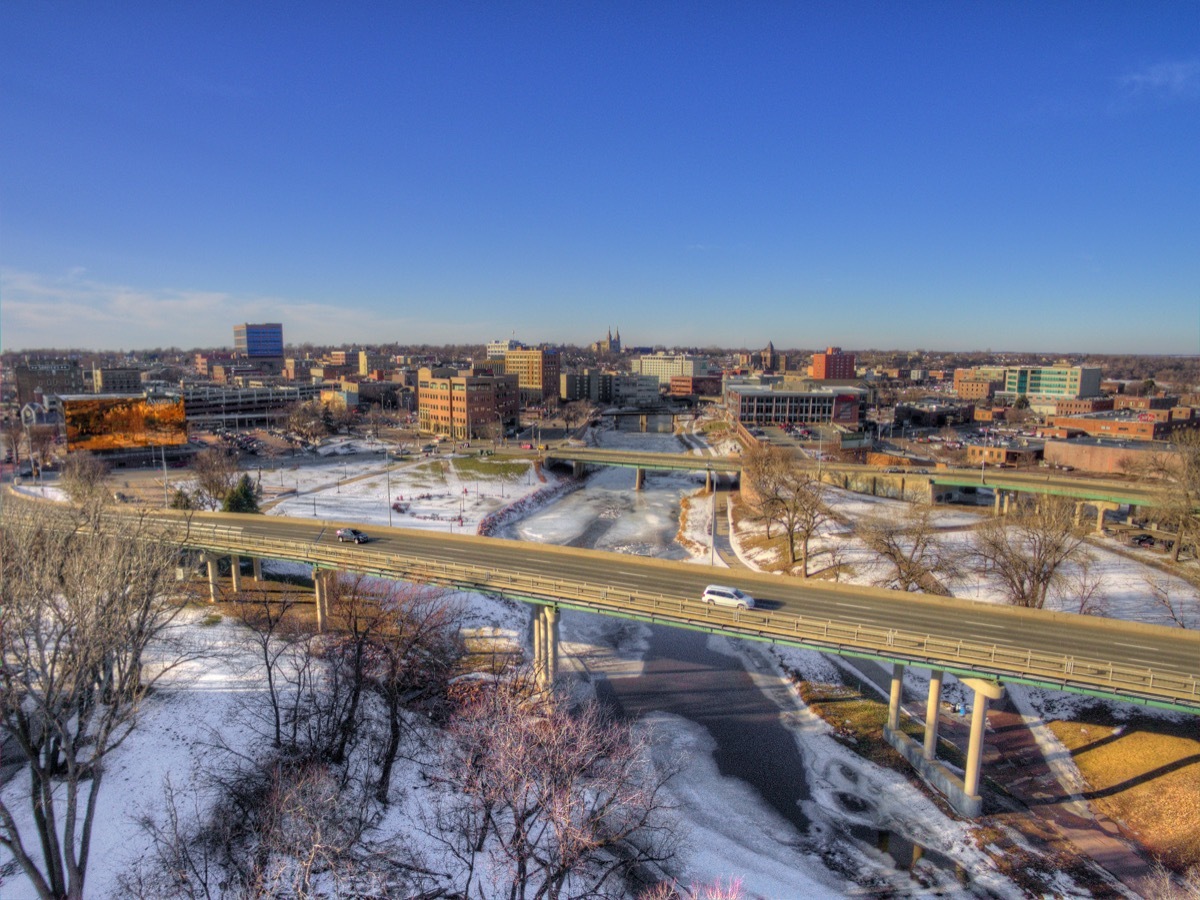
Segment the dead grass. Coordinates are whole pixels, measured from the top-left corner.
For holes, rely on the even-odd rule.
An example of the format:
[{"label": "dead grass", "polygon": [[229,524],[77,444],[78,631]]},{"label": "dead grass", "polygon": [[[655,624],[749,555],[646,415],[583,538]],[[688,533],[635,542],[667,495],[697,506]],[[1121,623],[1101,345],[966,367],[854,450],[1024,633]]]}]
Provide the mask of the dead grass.
[{"label": "dead grass", "polygon": [[1104,814],[1123,825],[1148,851],[1177,873],[1200,864],[1200,739],[1194,718],[1179,725],[1138,717],[1120,724],[1105,710],[1097,708],[1084,714],[1075,722],[1056,721],[1049,724],[1056,737],[1066,746],[1088,786],[1083,796]]}]

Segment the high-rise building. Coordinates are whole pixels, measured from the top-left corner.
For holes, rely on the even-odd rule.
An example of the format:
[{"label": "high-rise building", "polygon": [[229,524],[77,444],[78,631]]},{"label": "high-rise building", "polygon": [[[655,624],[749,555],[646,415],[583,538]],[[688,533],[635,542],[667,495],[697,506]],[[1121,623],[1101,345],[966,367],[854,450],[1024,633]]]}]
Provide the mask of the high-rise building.
[{"label": "high-rise building", "polygon": [[38,360],[14,367],[14,373],[18,402],[22,406],[35,400],[37,395],[78,394],[83,392],[85,385],[84,371],[76,360]]},{"label": "high-rise building", "polygon": [[560,358],[557,350],[549,349],[515,349],[506,352],[504,358],[504,369],[506,373],[517,375],[522,398],[525,403],[538,403],[544,400],[557,398],[559,392]]},{"label": "high-rise building", "polygon": [[669,355],[661,352],[650,355],[644,355],[632,361],[631,368],[634,374],[653,376],[658,379],[660,386],[669,386],[671,378],[675,376],[702,376],[708,374],[708,362],[700,357],[681,354]]},{"label": "high-rise building", "polygon": [[1047,398],[1083,398],[1100,396],[1100,371],[1099,367],[1087,367],[1059,365],[1043,367],[1008,367],[1005,371],[1004,393],[1008,395]]},{"label": "high-rise building", "polygon": [[486,343],[486,357],[489,359],[503,359],[509,351],[513,350],[522,349],[523,345],[518,341],[514,340],[497,340]]},{"label": "high-rise building", "polygon": [[819,380],[850,380],[856,378],[855,359],[854,354],[843,353],[840,347],[828,347],[825,352],[814,354],[812,364],[809,370],[810,377]]},{"label": "high-rise building", "polygon": [[268,323],[254,324],[246,323],[234,326],[234,343],[236,355],[244,357],[283,357],[282,323]]},{"label": "high-rise building", "polygon": [[483,376],[458,375],[451,369],[431,369],[423,366],[418,372],[418,429],[427,434],[445,434],[457,440],[470,440],[482,437],[501,438],[508,427],[517,424],[519,411],[519,392],[517,375]]}]

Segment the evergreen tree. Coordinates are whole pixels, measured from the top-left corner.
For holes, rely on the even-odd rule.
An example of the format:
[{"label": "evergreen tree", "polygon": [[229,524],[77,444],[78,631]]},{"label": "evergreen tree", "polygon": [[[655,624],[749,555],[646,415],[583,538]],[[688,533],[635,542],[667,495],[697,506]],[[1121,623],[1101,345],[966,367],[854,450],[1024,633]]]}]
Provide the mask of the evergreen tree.
[{"label": "evergreen tree", "polygon": [[222,512],[249,513],[255,513],[259,511],[254,485],[248,474],[242,474],[234,488],[230,491],[222,505]]}]

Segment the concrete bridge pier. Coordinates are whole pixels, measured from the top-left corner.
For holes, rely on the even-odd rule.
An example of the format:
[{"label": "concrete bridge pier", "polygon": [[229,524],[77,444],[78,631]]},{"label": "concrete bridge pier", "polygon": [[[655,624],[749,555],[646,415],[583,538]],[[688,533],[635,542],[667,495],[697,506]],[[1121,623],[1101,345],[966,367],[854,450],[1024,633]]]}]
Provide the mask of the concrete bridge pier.
[{"label": "concrete bridge pier", "polygon": [[312,571],[314,586],[314,594],[316,611],[317,627],[317,632],[323,632],[328,621],[329,609],[329,579],[333,573],[314,567]]},{"label": "concrete bridge pier", "polygon": [[535,683],[539,689],[548,689],[552,687],[558,675],[558,649],[559,633],[557,608],[550,606],[535,605],[532,624],[533,664]]},{"label": "concrete bridge pier", "polygon": [[241,568],[241,560],[240,556],[236,554],[232,554],[230,558],[231,574],[231,586],[234,593],[238,593],[242,591]]},{"label": "concrete bridge pier", "polygon": [[635,491],[640,491],[644,489],[645,475],[645,470],[641,468],[637,468],[635,471],[635,483],[634,487]]},{"label": "concrete bridge pier", "polygon": [[575,479],[581,479],[584,474],[584,464],[580,461],[574,461],[572,464],[572,474]]},{"label": "concrete bridge pier", "polygon": [[646,433],[648,429],[648,417],[645,413],[639,416],[639,431],[642,433]]},{"label": "concrete bridge pier", "polygon": [[262,560],[258,557],[252,557],[252,574],[255,582],[262,582]]},{"label": "concrete bridge pier", "polygon": [[974,678],[961,678],[961,683],[972,689],[974,696],[965,770],[962,778],[936,759],[938,735],[938,718],[943,672],[935,669],[931,674],[929,695],[927,699],[924,741],[922,746],[899,730],[904,664],[893,664],[885,738],[918,772],[926,782],[942,793],[953,808],[963,817],[974,818],[982,815],[982,799],[978,790],[980,777],[988,700],[998,700],[1004,696],[1004,687],[998,683]]},{"label": "concrete bridge pier", "polygon": [[929,690],[926,707],[926,718],[923,751],[924,758],[929,761],[935,761],[938,736],[939,713],[942,683],[944,674],[942,670],[932,670],[930,676]]},{"label": "concrete bridge pier", "polygon": [[218,600],[220,595],[220,590],[218,578],[218,556],[211,554],[205,554],[204,558],[206,564],[210,597],[210,602],[215,604]]},{"label": "concrete bridge pier", "polygon": [[706,470],[705,493],[712,493],[714,489],[714,476],[711,470]]}]

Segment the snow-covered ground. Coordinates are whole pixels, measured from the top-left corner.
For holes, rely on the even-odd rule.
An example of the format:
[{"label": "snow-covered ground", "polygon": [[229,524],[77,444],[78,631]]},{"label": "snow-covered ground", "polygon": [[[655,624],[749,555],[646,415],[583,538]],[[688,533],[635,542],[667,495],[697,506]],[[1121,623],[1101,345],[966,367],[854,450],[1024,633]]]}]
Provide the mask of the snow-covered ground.
[{"label": "snow-covered ground", "polygon": [[[758,645],[713,636],[710,648],[739,657],[765,694],[777,704],[802,753],[810,794],[805,811],[813,826],[804,837],[740,781],[721,776],[712,757],[712,741],[705,730],[678,715],[656,714],[642,724],[653,733],[657,753],[686,760],[683,773],[669,784],[670,797],[690,831],[678,879],[681,885],[739,879],[746,898],[837,897],[875,891],[892,896],[1021,896],[974,845],[966,825],[949,818],[899,775],[871,766],[833,740],[826,725],[801,707],[780,676],[779,659],[814,678],[837,679],[830,661],[819,653],[768,650]],[[335,455],[326,463],[262,471],[262,484],[273,493],[286,490],[269,514],[313,517],[344,520],[385,527],[393,502],[407,507],[391,514],[393,525],[474,533],[489,516],[524,500],[524,517],[509,526],[513,537],[561,544],[584,538],[599,548],[680,558],[686,554],[674,541],[678,504],[703,485],[694,475],[650,475],[645,492],[632,492],[632,470],[606,469],[590,477],[586,488],[535,508],[561,482],[530,467],[497,469],[505,475],[487,478],[475,468],[461,472],[445,458],[390,464],[378,455]],[[178,674],[148,702],[137,736],[112,756],[98,811],[88,897],[108,897],[116,892],[116,876],[146,854],[148,839],[136,825],[138,815],[159,805],[165,776],[184,789],[196,778],[211,735],[219,733],[226,742],[250,741],[240,717],[245,696],[259,689],[251,657],[236,627],[224,623],[194,628],[215,653]],[[636,674],[649,642],[645,625],[571,612],[560,624],[564,673],[575,670],[584,686],[599,677]],[[1162,615],[1142,601],[1146,568],[1129,556],[1099,547],[1096,566],[1103,575],[1110,614],[1160,623]],[[476,594],[462,596],[470,630],[516,646],[527,643],[528,610]],[[914,872],[903,871],[867,839],[849,839],[854,829],[918,843],[929,851]],[[595,440],[603,446],[680,452],[684,447],[674,436],[603,432]],[[855,583],[870,583],[874,570],[857,540],[835,525],[822,540],[841,543]],[[709,546],[710,497],[692,497],[686,536],[696,558]],[[850,518],[874,511],[894,513],[901,503],[837,492],[837,508]],[[948,509],[937,516],[948,541],[963,541],[975,515]],[[0,898],[12,900],[33,895],[9,865],[0,870]],[[955,594],[999,601],[994,585],[967,580]],[[24,811],[19,795],[30,787],[22,774],[5,787],[5,798]],[[397,782],[419,791],[421,781],[410,772],[398,772]],[[742,560],[753,567],[753,555],[741,550]]]}]

